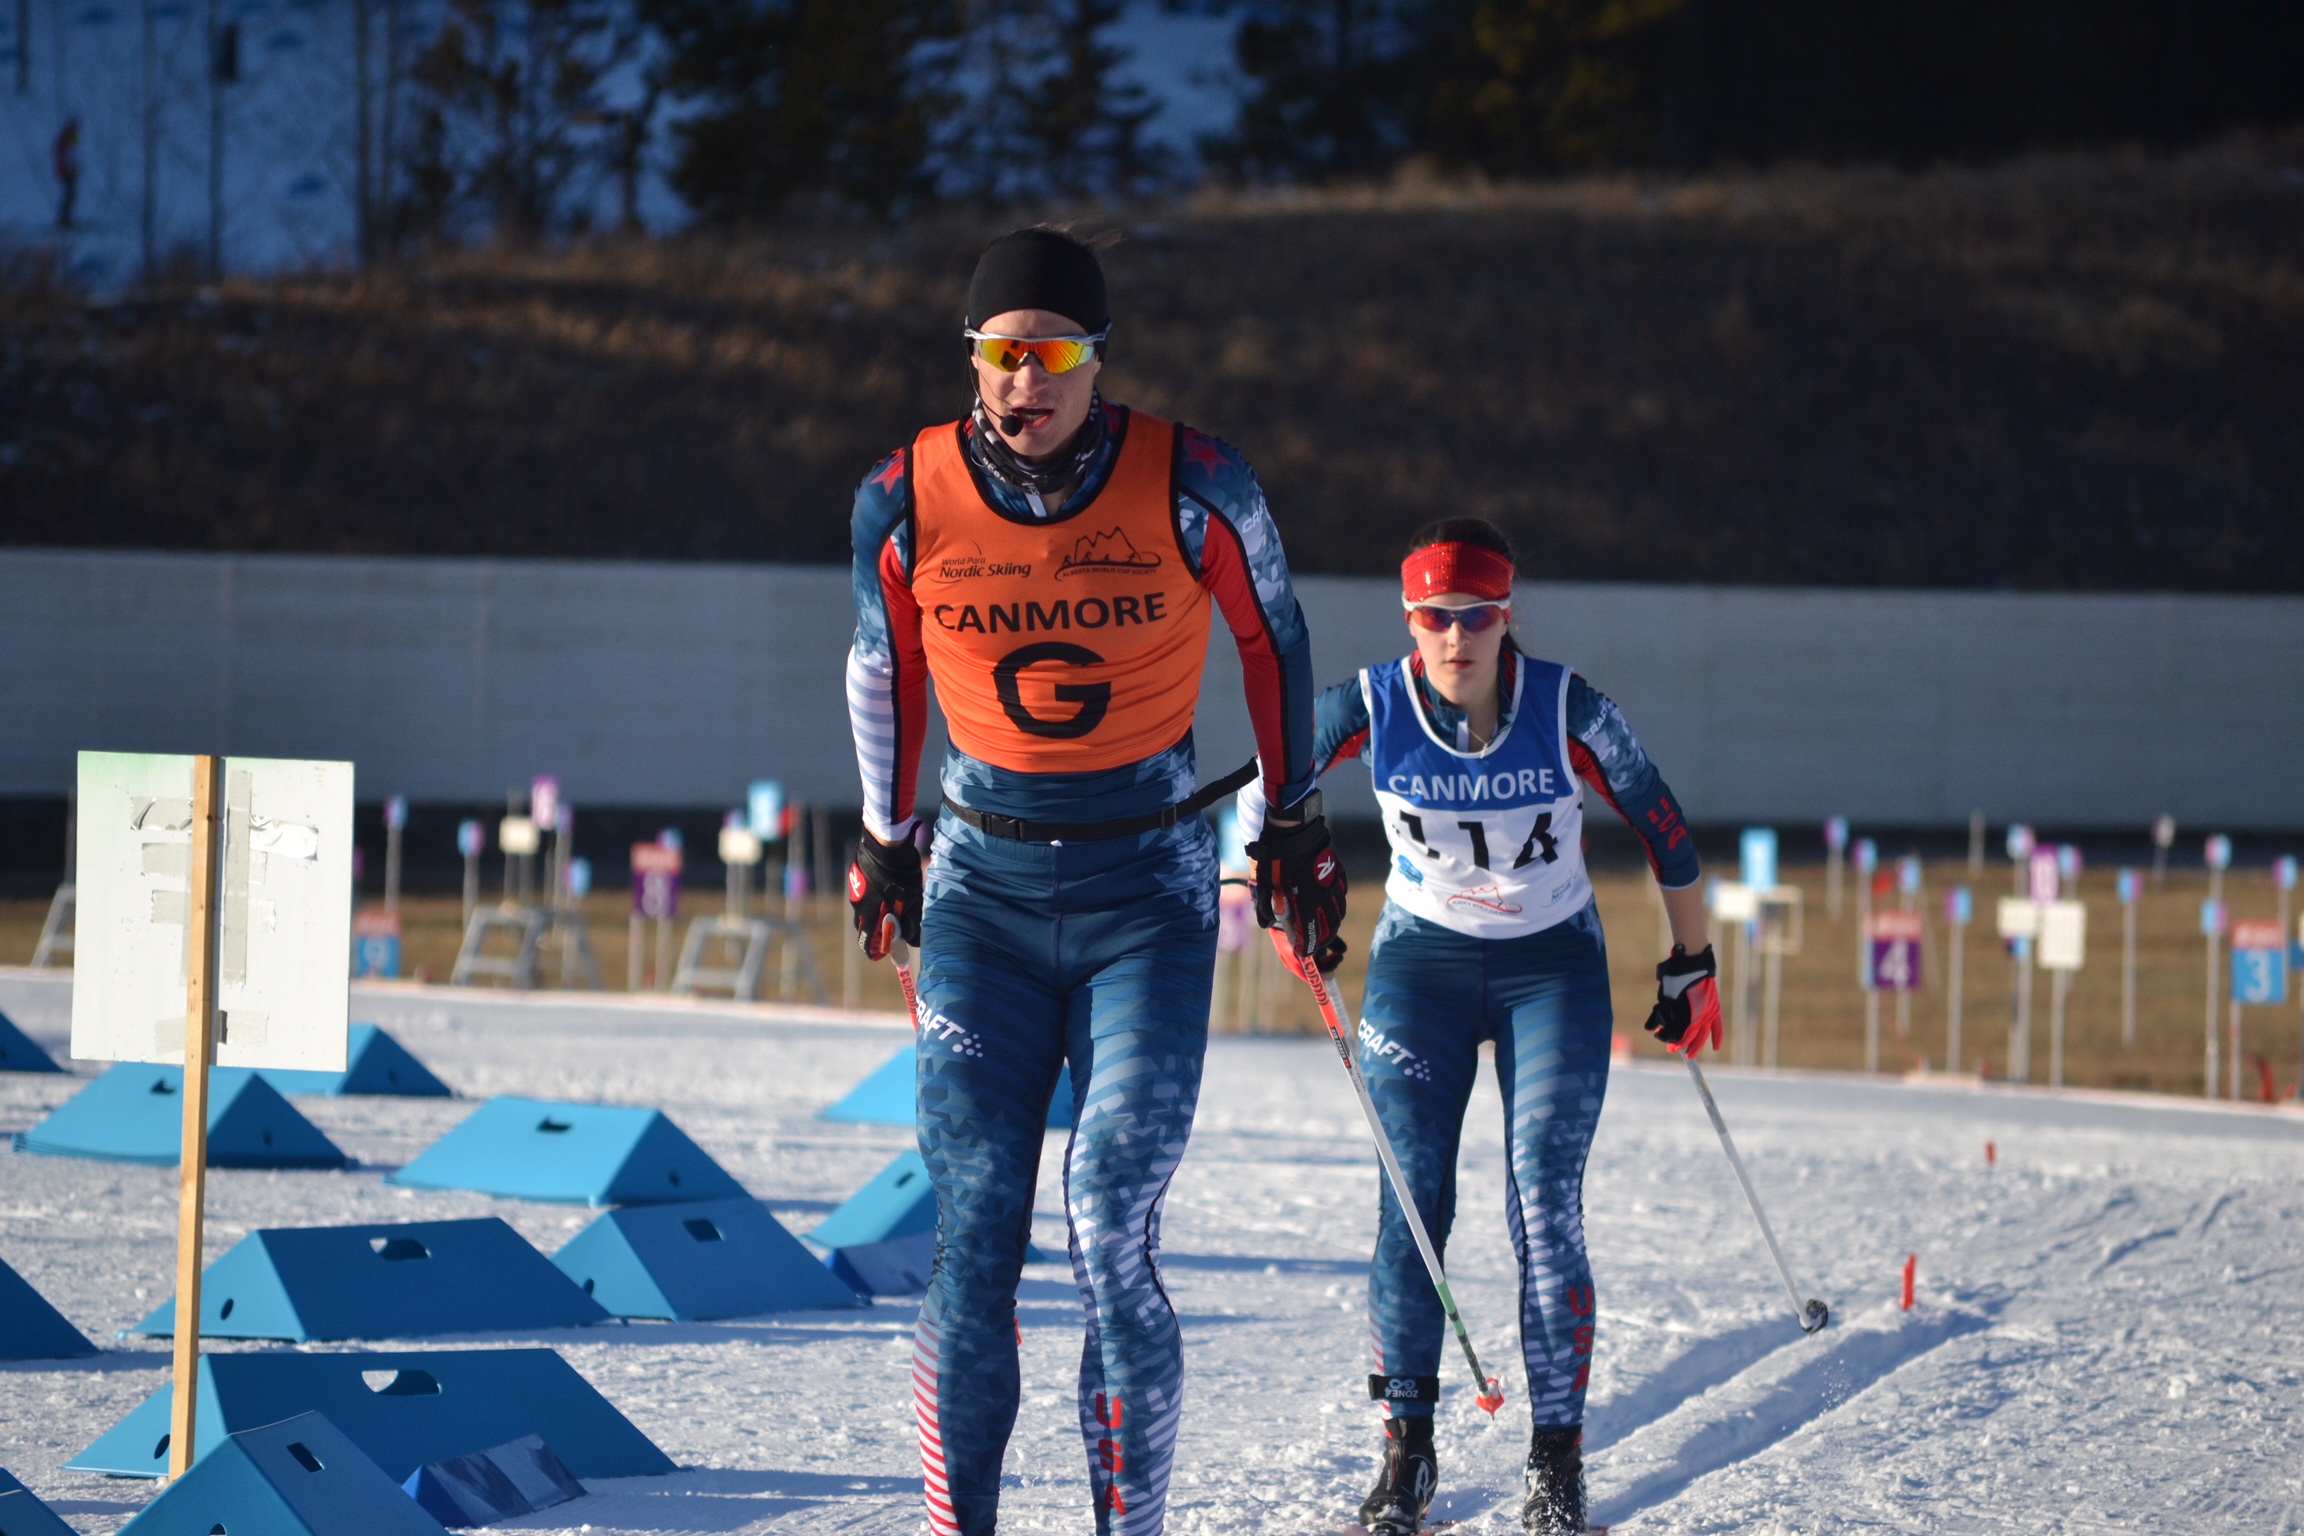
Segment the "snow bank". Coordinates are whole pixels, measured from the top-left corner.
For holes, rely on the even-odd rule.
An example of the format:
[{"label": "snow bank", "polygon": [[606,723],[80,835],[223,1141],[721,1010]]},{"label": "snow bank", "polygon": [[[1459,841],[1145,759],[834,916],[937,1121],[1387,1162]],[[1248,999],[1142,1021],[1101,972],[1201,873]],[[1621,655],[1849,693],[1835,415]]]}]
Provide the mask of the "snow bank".
[{"label": "snow bank", "polygon": [[[1833,1303],[1833,1328],[1802,1338],[1682,1071],[1635,1067],[1618,1070],[1586,1188],[1602,1327],[1587,1434],[1595,1512],[1625,1532],[2293,1529],[2304,1493],[2291,1417],[2304,1373],[2304,1120],[2288,1112],[1818,1077],[1717,1074],[1715,1088],[1804,1286]],[[1334,1532],[1365,1490],[1378,1432],[1365,1397],[1365,1256],[1373,1233],[1376,1167],[1347,1086],[1324,1042],[1221,1039],[1214,1045],[1198,1133],[1169,1200],[1165,1278],[1185,1323],[1191,1376],[1171,1525],[1177,1532]],[[212,1173],[210,1258],[255,1226],[500,1214],[549,1251],[590,1213],[385,1187],[381,1178],[497,1092],[658,1106],[802,1233],[904,1145],[905,1133],[813,1119],[904,1041],[902,1027],[812,1010],[661,1006],[358,988],[354,1016],[384,1024],[467,1099],[298,1101],[362,1165],[346,1173]],[[589,1498],[516,1524],[528,1530],[911,1533],[921,1527],[906,1379],[912,1306],[884,1300],[870,1309],[705,1325],[639,1324],[480,1340],[556,1347],[684,1468],[669,1478],[594,1484]],[[174,1172],[0,1153],[0,1252],[92,1337],[109,1342],[168,1293],[173,1262]],[[0,1460],[88,1532],[115,1532],[154,1490],[57,1469],[166,1378],[165,1341],[127,1340],[94,1362],[0,1366]],[[1081,1323],[1067,1269],[1032,1265],[1021,1292],[1025,1390],[1002,1528],[1075,1533],[1089,1529],[1072,1391]],[[1466,1132],[1454,1274],[1479,1344],[1508,1361],[1515,1333],[1499,1114],[1487,1084]],[[1468,1532],[1511,1531],[1526,1431],[1518,1370],[1493,1425],[1463,1396],[1442,1404],[1443,1515]],[[60,1055],[70,1011],[65,983],[0,975],[0,1006]],[[0,1130],[25,1130],[95,1069],[77,1079],[0,1075]],[[1055,1157],[1049,1157],[1034,1241],[1061,1252]],[[1900,1266],[1919,1253],[1919,1306],[1896,1311]]]}]

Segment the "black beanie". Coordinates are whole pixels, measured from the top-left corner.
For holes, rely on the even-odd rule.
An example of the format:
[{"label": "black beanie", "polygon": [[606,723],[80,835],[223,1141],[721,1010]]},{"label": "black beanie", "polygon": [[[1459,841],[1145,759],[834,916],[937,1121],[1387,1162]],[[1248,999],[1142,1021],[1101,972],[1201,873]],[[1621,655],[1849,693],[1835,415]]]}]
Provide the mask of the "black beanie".
[{"label": "black beanie", "polygon": [[1016,231],[991,243],[980,258],[970,282],[966,325],[977,330],[993,316],[1017,310],[1044,310],[1063,316],[1080,326],[1083,334],[1100,334],[1110,327],[1105,279],[1095,254],[1072,237],[1053,230],[1035,228]]}]

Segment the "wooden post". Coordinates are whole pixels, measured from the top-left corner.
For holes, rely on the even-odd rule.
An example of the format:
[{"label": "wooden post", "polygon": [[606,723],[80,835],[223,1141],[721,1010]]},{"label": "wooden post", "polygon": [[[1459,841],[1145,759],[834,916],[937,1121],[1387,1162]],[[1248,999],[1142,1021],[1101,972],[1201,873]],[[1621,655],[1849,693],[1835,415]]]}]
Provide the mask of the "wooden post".
[{"label": "wooden post", "polygon": [[188,977],[183,1083],[178,1274],[176,1290],[170,1478],[180,1478],[192,1465],[195,1449],[204,1220],[206,1133],[210,1065],[215,1032],[219,969],[219,891],[223,852],[223,761],[217,756],[203,755],[193,758],[194,804],[190,869],[192,878],[186,934]]},{"label": "wooden post", "polygon": [[1946,1069],[1956,1073],[1961,1069],[1961,1041],[1964,1007],[1964,957],[1966,924],[1955,921],[1948,925],[1951,935],[1948,954],[1949,972],[1947,988],[1946,1051]]}]

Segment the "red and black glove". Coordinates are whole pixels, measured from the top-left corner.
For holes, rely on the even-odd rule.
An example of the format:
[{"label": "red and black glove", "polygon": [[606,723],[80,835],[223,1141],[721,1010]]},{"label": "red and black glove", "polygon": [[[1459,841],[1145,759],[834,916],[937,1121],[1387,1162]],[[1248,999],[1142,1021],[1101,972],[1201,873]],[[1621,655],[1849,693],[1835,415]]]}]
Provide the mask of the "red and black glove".
[{"label": "red and black glove", "polygon": [[864,955],[873,962],[886,958],[896,937],[917,948],[924,886],[921,851],[911,839],[884,844],[867,832],[860,839],[847,878],[847,890]]},{"label": "red and black glove", "polygon": [[1258,923],[1267,929],[1281,924],[1296,955],[1312,959],[1322,972],[1334,971],[1347,950],[1339,932],[1345,913],[1348,881],[1333,848],[1324,815],[1315,814],[1292,826],[1266,825],[1263,836],[1245,849],[1254,863],[1254,895]]},{"label": "red and black glove", "polygon": [[1668,1047],[1691,1058],[1708,1046],[1717,1053],[1722,1041],[1723,1021],[1716,980],[1717,968],[1713,948],[1709,945],[1700,954],[1692,956],[1676,944],[1670,957],[1656,967],[1659,984],[1658,999],[1644,1027]]}]

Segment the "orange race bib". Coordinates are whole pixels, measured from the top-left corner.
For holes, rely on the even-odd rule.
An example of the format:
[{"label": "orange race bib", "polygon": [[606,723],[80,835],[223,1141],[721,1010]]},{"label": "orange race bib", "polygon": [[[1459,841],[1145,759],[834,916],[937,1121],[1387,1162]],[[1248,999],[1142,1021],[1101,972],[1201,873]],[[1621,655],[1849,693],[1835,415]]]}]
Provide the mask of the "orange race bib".
[{"label": "orange race bib", "polygon": [[1191,571],[1177,538],[1174,511],[1174,425],[1132,410],[1113,475],[1085,510],[1051,525],[1013,521],[986,504],[968,470],[957,422],[920,433],[912,453],[915,533],[912,591],[922,611],[924,648],[955,746],[980,761],[1019,772],[1084,772],[1124,766],[1171,748],[1192,728],[1210,630],[1209,595]]}]

